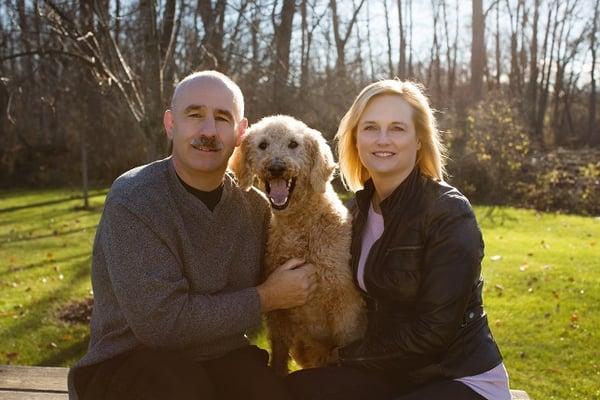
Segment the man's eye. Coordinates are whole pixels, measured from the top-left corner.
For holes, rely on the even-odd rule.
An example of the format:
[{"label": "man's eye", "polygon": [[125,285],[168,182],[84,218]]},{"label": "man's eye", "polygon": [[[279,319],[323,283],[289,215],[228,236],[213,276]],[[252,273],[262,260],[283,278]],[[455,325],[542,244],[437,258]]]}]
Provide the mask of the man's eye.
[{"label": "man's eye", "polygon": [[188,117],[193,118],[200,118],[202,115],[198,113],[191,113],[193,114],[189,114]]},{"label": "man's eye", "polygon": [[290,149],[294,149],[294,148],[298,147],[298,143],[296,142],[297,141],[291,140],[288,146]]},{"label": "man's eye", "polygon": [[230,122],[229,118],[228,118],[224,116],[217,116],[216,119],[217,120],[219,121]]},{"label": "man's eye", "polygon": [[264,150],[268,147],[268,143],[264,141],[262,142],[257,146],[262,150]]}]

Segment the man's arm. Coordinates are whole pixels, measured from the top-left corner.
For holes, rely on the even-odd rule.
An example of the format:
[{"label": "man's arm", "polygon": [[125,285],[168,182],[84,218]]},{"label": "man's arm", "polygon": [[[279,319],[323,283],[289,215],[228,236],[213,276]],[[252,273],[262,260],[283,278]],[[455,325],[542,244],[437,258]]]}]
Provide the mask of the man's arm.
[{"label": "man's arm", "polygon": [[260,313],[276,309],[289,308],[304,304],[316,288],[316,278],[314,267],[297,259],[290,260],[280,267],[261,285],[227,293],[203,294],[191,293],[189,283],[183,273],[180,261],[160,235],[154,231],[152,226],[144,221],[125,205],[117,201],[111,201],[106,204],[103,216],[103,225],[97,245],[101,246],[106,260],[112,288],[122,311],[136,337],[149,347],[184,347],[194,343],[210,341],[224,336],[243,332],[260,323]]},{"label": "man's arm", "polygon": [[152,227],[117,200],[106,203],[103,218],[103,225],[100,239],[97,244],[101,246],[105,257],[112,288],[122,311],[136,337],[143,343],[151,347],[183,347],[200,342],[210,341],[223,336],[243,332],[247,329],[260,323],[261,304],[257,289],[252,287],[234,292],[213,294],[203,294],[191,293],[189,283],[183,273],[180,261],[165,242]]}]

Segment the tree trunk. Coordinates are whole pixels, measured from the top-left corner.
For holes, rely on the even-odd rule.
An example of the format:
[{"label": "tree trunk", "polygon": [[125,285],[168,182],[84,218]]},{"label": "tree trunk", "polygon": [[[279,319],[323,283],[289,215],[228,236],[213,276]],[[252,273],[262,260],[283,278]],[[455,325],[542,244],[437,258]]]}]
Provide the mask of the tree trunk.
[{"label": "tree trunk", "polygon": [[591,64],[591,85],[590,90],[588,126],[587,143],[591,145],[596,145],[600,144],[600,131],[596,124],[596,82],[595,78],[596,60],[596,54],[597,48],[595,36],[598,31],[598,17],[600,12],[599,8],[600,0],[596,0],[594,10],[594,14],[591,33],[590,34],[590,47],[592,59]]},{"label": "tree trunk", "polygon": [[403,14],[403,4],[402,0],[397,0],[398,13],[399,19],[399,54],[398,75],[400,79],[406,79],[406,39],[404,23]]},{"label": "tree trunk", "polygon": [[530,64],[529,71],[530,71],[525,104],[525,115],[529,117],[531,131],[533,132],[535,128],[535,118],[531,118],[531,116],[535,116],[537,112],[536,104],[537,106],[538,84],[538,67],[537,63],[538,43],[538,38],[537,34],[538,29],[540,0],[535,0],[534,7],[534,12],[530,50]]},{"label": "tree trunk", "polygon": [[279,23],[273,21],[274,27],[274,43],[275,53],[272,68],[274,74],[273,83],[273,110],[277,113],[283,113],[285,110],[285,103],[289,96],[287,84],[289,69],[290,45],[293,19],[295,12],[295,0],[283,0],[283,4],[280,13]]},{"label": "tree trunk", "polygon": [[156,5],[155,0],[140,0],[140,6],[141,24],[143,31],[143,44],[144,60],[143,69],[144,85],[144,101],[145,107],[141,127],[145,133],[147,143],[146,152],[148,161],[153,161],[165,155],[167,142],[164,135],[162,125],[163,104],[161,66],[160,38],[157,27],[156,14]]},{"label": "tree trunk", "polygon": [[386,32],[388,51],[387,50],[388,66],[388,75],[391,79],[393,77],[395,68],[394,68],[392,60],[392,56],[391,35],[391,31],[389,21],[389,13],[388,9],[387,0],[383,0],[385,18]]},{"label": "tree trunk", "polygon": [[478,101],[482,99],[483,95],[483,80],[485,64],[485,17],[483,11],[483,0],[472,0],[472,33],[471,56],[471,87],[472,97],[474,101]]}]

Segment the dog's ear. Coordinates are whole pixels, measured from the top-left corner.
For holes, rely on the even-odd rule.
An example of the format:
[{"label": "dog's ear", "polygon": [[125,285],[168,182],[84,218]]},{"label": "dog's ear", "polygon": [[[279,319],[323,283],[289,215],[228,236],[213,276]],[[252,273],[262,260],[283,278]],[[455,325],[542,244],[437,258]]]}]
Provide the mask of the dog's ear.
[{"label": "dog's ear", "polygon": [[322,193],[326,191],[326,185],[331,179],[336,166],[330,146],[327,143],[320,132],[312,129],[308,136],[310,156],[311,156],[312,163],[310,175],[310,183],[314,191]]},{"label": "dog's ear", "polygon": [[253,183],[254,179],[254,174],[251,168],[248,158],[249,148],[248,137],[247,133],[241,142],[240,146],[236,147],[234,152],[229,161],[229,168],[234,173],[240,187],[244,190],[249,190]]}]

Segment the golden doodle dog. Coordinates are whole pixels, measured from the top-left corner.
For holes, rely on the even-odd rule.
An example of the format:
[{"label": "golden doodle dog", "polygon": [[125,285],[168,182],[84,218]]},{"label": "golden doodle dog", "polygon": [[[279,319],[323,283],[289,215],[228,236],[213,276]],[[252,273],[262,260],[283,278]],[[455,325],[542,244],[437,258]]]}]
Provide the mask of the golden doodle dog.
[{"label": "golden doodle dog", "polygon": [[264,118],[250,128],[234,154],[230,165],[241,187],[248,190],[256,180],[269,199],[272,211],[265,263],[265,277],[290,258],[302,258],[316,267],[318,278],[318,287],[312,299],[303,306],[286,310],[279,310],[268,313],[266,317],[272,353],[271,365],[280,374],[288,373],[289,353],[302,368],[322,366],[329,362],[333,348],[345,345],[362,336],[366,322],[363,300],[354,285],[349,263],[350,259],[351,224],[350,215],[334,191],[330,181],[336,166],[330,149],[321,133],[292,117],[278,115]]}]

